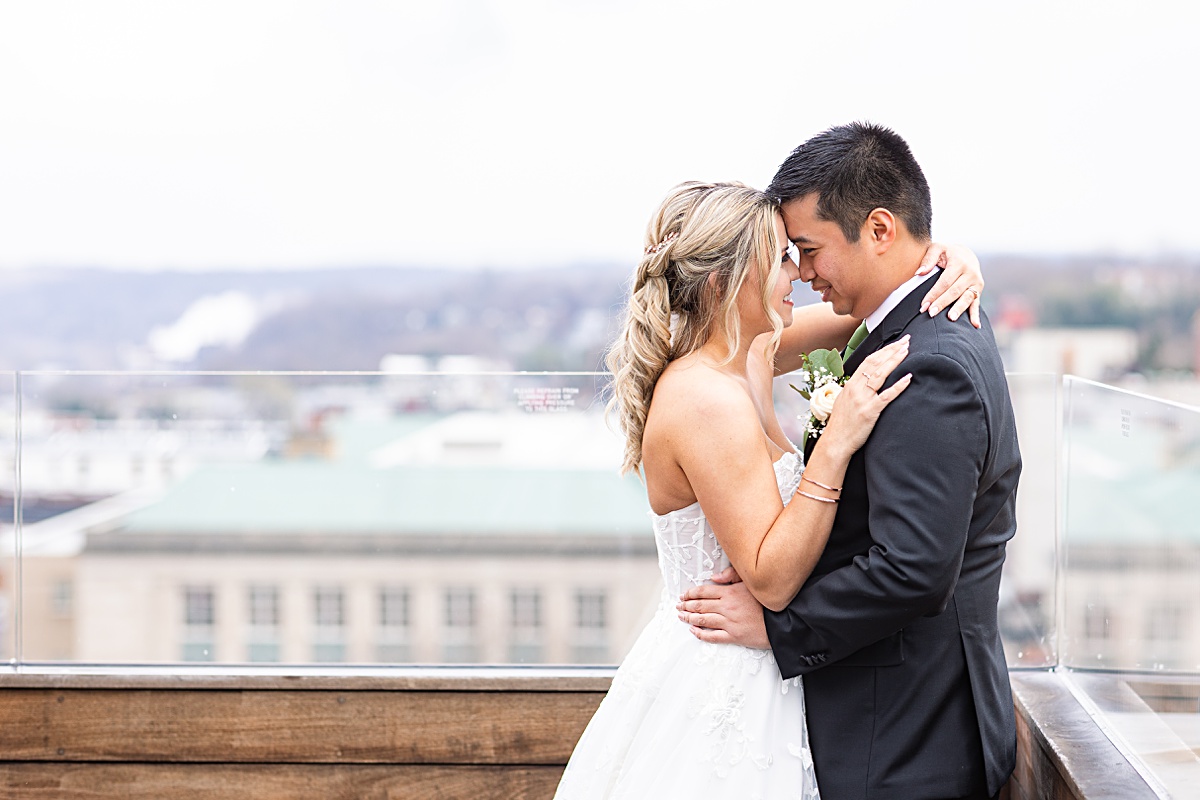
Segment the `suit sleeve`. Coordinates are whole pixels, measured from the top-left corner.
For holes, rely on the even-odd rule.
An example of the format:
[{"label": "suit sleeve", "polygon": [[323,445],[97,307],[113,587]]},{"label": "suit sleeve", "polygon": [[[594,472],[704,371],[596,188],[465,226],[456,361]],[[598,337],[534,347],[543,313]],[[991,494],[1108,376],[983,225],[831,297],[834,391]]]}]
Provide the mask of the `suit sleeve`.
[{"label": "suit sleeve", "polygon": [[942,355],[923,353],[912,355],[889,376],[888,384],[911,371],[913,384],[886,408],[858,458],[863,458],[871,547],[844,566],[809,580],[785,610],[765,613],[768,635],[783,678],[799,675],[843,659],[903,629],[910,621],[943,611],[954,592],[964,554],[976,494],[988,450],[988,429],[982,400],[969,375],[958,362]]}]

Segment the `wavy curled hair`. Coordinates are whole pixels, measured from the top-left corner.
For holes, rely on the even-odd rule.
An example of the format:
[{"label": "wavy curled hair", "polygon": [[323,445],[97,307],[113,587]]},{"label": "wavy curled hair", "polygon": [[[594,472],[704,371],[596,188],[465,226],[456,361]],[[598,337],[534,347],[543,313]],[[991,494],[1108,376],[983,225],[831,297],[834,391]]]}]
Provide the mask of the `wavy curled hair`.
[{"label": "wavy curled hair", "polygon": [[760,290],[762,307],[774,327],[768,354],[773,356],[784,328],[782,320],[769,301],[782,262],[775,227],[776,204],[767,194],[738,183],[686,182],[672,189],[646,227],[646,251],[633,276],[621,328],[605,359],[612,376],[612,395],[607,409],[615,414],[626,441],[621,474],[638,469],[642,461],[642,438],[655,385],[669,362],[693,352],[714,337],[721,337],[728,348],[727,364],[741,346],[737,297],[754,271],[762,279],[749,284]]}]

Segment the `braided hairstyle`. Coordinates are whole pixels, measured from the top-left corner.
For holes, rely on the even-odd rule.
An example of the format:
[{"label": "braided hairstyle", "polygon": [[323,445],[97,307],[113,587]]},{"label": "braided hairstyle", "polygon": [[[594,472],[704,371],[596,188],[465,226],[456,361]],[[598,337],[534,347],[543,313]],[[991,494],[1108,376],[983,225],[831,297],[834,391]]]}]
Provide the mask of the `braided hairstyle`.
[{"label": "braided hairstyle", "polygon": [[768,355],[773,356],[784,327],[780,316],[771,308],[770,295],[782,262],[774,225],[778,206],[765,194],[739,183],[686,182],[672,189],[647,226],[645,254],[634,274],[621,328],[605,359],[613,381],[609,412],[614,411],[626,439],[621,474],[638,469],[642,461],[642,438],[655,384],[670,361],[693,352],[715,336],[723,337],[731,361],[741,344],[737,297],[750,275],[757,270],[762,305],[774,328]]}]

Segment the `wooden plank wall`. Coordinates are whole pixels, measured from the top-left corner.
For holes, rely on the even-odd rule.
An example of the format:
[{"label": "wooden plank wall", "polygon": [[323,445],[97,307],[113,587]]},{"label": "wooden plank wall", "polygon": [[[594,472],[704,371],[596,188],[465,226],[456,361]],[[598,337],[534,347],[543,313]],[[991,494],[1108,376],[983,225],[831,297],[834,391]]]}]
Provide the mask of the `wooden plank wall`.
[{"label": "wooden plank wall", "polygon": [[[261,800],[372,800],[390,798],[550,799],[571,751],[611,681],[611,670],[453,670],[437,668],[407,672],[313,676],[0,674],[0,800],[166,800],[171,798]],[[1129,765],[1086,726],[1091,722],[1052,675],[1013,675],[1018,717],[1018,765],[1002,797],[1009,800],[1153,797]]]},{"label": "wooden plank wall", "polygon": [[59,677],[9,676],[0,686],[0,797],[27,800],[161,800],[165,798],[266,800],[301,798],[360,800],[388,798],[550,798],[573,747],[608,686],[608,677],[580,675],[548,677],[427,676],[296,679],[273,677],[214,678]]}]

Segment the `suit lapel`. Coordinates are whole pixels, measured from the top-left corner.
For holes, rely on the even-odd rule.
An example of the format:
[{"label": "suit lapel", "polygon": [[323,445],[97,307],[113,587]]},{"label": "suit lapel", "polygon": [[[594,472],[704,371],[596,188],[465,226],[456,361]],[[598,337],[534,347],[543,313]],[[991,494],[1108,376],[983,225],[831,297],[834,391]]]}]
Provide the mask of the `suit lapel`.
[{"label": "suit lapel", "polygon": [[[908,294],[860,344],[843,366],[846,377],[852,375],[857,368],[867,356],[901,336],[912,320],[920,314],[921,300],[936,281],[939,274],[938,272]],[[804,449],[804,458],[807,463],[818,437],[809,437]]]},{"label": "suit lapel", "polygon": [[904,331],[916,316],[920,314],[920,306],[922,298],[937,280],[936,274],[908,294],[863,341],[844,364],[844,370],[847,376],[852,375],[865,358],[869,355],[902,335]]}]

